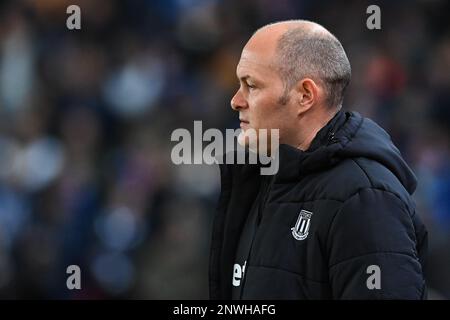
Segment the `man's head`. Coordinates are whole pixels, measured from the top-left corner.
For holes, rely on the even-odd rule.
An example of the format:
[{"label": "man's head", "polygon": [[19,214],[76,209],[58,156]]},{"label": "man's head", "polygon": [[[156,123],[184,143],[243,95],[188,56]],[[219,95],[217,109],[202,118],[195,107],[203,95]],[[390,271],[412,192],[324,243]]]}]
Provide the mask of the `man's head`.
[{"label": "man's head", "polygon": [[232,108],[238,112],[241,120],[241,127],[245,131],[250,128],[257,129],[279,129],[280,143],[286,143],[305,150],[317,132],[341,107],[344,91],[350,80],[351,72],[350,65],[342,45],[332,34],[319,24],[302,20],[294,20],[270,24],[256,31],[244,47],[236,72],[241,86],[231,101]]}]

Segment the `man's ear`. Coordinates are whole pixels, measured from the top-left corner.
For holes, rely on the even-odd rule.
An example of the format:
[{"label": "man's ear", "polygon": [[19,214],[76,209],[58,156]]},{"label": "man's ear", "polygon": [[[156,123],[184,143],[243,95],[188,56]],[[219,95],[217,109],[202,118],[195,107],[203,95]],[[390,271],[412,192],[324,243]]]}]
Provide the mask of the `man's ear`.
[{"label": "man's ear", "polygon": [[313,106],[318,103],[321,94],[323,94],[322,89],[317,85],[315,81],[309,78],[304,78],[299,81],[296,86],[297,99],[298,111],[298,116],[309,110]]}]

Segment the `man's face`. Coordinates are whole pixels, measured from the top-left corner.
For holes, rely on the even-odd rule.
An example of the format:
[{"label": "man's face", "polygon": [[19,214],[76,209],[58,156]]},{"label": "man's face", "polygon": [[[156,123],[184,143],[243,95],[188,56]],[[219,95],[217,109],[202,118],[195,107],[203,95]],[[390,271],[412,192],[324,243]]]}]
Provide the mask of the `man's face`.
[{"label": "man's face", "polygon": [[[230,102],[233,109],[239,112],[240,125],[244,133],[249,129],[255,129],[257,133],[262,129],[267,129],[268,133],[272,129],[279,129],[280,139],[280,143],[287,143],[292,130],[290,128],[294,128],[295,114],[292,101],[288,101],[283,105],[280,100],[285,91],[285,86],[274,63],[273,54],[273,50],[266,49],[270,46],[263,46],[251,45],[250,41],[243,51],[236,71],[240,86],[238,90]],[[248,139],[245,139],[245,144],[249,143]]]}]

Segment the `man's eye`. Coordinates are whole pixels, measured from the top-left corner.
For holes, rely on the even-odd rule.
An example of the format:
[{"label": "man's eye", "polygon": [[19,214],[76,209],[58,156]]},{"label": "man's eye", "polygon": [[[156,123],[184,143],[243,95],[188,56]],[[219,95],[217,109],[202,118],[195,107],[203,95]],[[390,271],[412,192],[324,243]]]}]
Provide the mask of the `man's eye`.
[{"label": "man's eye", "polygon": [[251,89],[255,89],[256,88],[255,85],[247,84],[247,87]]}]

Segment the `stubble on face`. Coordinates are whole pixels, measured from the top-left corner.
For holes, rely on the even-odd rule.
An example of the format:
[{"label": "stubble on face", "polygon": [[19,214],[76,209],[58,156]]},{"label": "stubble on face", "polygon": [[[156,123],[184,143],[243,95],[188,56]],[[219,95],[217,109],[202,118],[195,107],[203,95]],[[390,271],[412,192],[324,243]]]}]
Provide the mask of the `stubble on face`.
[{"label": "stubble on face", "polygon": [[[246,92],[246,97],[247,107],[239,110],[240,118],[249,121],[241,125],[243,132],[238,141],[243,145],[257,145],[259,141],[253,141],[255,134],[245,134],[250,129],[256,130],[256,139],[258,139],[260,129],[266,129],[268,135],[270,134],[270,129],[278,129],[280,134],[280,142],[284,144],[283,140],[290,141],[284,138],[292,134],[293,130],[289,129],[292,125],[295,116],[290,94],[290,90],[282,79],[275,57],[278,38],[287,30],[287,26],[278,26],[277,29],[270,32],[260,32],[255,34],[249,41],[244,48],[237,69],[237,76],[240,78],[241,86],[247,85],[242,79],[248,79],[257,85],[255,91],[250,92]],[[270,136],[265,136],[265,140],[270,143]]]}]

